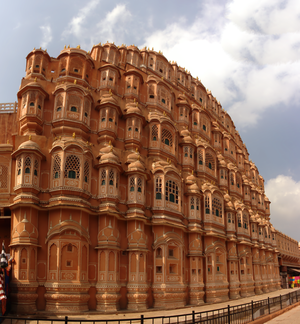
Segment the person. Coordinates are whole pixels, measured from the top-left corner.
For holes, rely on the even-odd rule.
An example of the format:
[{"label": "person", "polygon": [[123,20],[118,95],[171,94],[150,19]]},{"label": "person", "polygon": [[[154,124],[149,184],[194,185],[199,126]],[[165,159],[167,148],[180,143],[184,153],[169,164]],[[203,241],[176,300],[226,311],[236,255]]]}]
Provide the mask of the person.
[{"label": "person", "polygon": [[15,261],[12,257],[8,262],[6,255],[4,241],[2,244],[2,249],[0,257],[0,299],[2,306],[2,315],[4,315],[6,311],[6,305],[8,292],[9,276],[9,272],[11,269],[11,264]]}]

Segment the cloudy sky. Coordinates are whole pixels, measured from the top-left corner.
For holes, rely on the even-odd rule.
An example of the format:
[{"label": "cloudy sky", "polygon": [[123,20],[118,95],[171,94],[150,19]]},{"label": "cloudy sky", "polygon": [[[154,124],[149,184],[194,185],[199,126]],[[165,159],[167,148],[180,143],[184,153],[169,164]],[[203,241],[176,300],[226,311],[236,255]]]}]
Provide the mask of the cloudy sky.
[{"label": "cloudy sky", "polygon": [[125,1],[85,0],[40,1],[24,0],[6,1],[0,0],[1,11],[0,30],[0,102],[12,102],[17,100],[16,95],[25,70],[25,57],[35,47],[47,48],[49,55],[56,58],[65,44],[75,48],[79,43],[84,50],[91,50],[93,44],[109,41],[117,45],[126,44],[134,44],[141,48],[145,45],[158,51],[162,51],[168,60],[173,60],[190,71],[193,76],[197,76],[221,103],[224,109],[228,111],[247,146],[251,158],[256,164],[265,181],[267,195],[271,201],[271,222],[277,228],[300,242],[300,155],[299,144],[300,132],[299,128],[300,106],[300,0],[235,0],[231,1],[203,0],[171,0],[149,1],[137,0]]}]

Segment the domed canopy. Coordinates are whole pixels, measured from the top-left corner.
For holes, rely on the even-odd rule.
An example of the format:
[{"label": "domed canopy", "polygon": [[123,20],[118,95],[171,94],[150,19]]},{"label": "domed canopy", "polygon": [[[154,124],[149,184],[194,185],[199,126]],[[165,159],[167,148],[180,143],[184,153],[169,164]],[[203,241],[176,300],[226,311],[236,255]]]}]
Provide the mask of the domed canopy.
[{"label": "domed canopy", "polygon": [[30,135],[30,139],[20,144],[18,148],[14,153],[13,151],[12,157],[14,158],[18,155],[24,152],[31,152],[33,151],[44,160],[45,159],[45,155],[42,152],[39,145],[35,142],[31,140],[31,136]]}]

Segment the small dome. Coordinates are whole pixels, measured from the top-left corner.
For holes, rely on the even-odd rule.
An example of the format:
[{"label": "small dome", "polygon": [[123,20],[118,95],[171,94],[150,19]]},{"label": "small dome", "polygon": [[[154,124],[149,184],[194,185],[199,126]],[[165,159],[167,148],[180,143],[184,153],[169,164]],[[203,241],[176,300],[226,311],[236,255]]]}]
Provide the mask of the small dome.
[{"label": "small dome", "polygon": [[114,151],[111,151],[111,152],[103,154],[100,159],[99,163],[106,161],[117,162],[118,164],[119,160],[118,157],[112,152]]},{"label": "small dome", "polygon": [[33,140],[27,140],[29,141],[24,142],[20,145],[18,149],[35,149],[40,150],[40,149],[39,145],[35,142],[31,141]]},{"label": "small dome", "polygon": [[128,170],[135,169],[139,169],[144,171],[145,169],[145,168],[141,161],[139,159],[129,164],[128,169]]},{"label": "small dome", "polygon": [[187,185],[195,183],[197,179],[192,173],[191,175],[187,176],[186,181],[186,183]]}]

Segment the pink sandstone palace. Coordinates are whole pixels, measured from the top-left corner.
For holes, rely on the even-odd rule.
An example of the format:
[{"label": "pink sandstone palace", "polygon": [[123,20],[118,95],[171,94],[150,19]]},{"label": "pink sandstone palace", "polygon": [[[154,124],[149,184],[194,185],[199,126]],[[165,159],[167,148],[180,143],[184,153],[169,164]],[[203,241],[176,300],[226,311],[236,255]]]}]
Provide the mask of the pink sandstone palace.
[{"label": "pink sandstone palace", "polygon": [[224,301],[276,290],[282,285],[280,273],[288,267],[299,267],[300,256],[297,242],[276,230],[270,222],[270,203],[264,192],[264,180],[254,163],[249,160],[249,153],[229,115],[200,81],[175,62],[168,61],[161,52],[143,48],[107,43],[94,45],[90,53],[78,48],[65,47],[57,58],[50,57],[46,50],[36,49],[27,55],[26,72],[18,92],[18,101],[12,109],[4,104],[0,105],[0,236],[15,261],[12,268],[11,289],[12,310],[19,313],[41,311],[67,313],[89,311],[108,312],[120,309],[143,310],[150,308],[170,308]]}]

